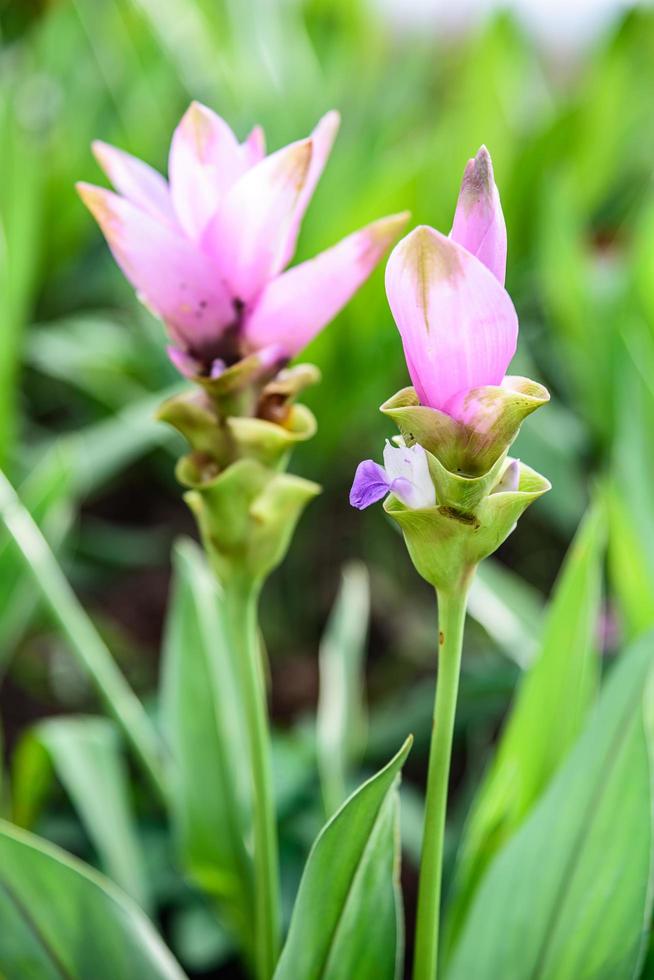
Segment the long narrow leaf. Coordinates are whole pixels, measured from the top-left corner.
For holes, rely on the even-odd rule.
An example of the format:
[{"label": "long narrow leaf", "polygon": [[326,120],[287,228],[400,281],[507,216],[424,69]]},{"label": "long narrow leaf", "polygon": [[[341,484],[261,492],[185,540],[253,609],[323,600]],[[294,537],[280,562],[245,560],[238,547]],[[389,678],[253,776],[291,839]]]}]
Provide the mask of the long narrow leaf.
[{"label": "long narrow leaf", "polygon": [[[69,457],[64,452],[53,452],[46,455],[32,470],[20,488],[21,499],[53,549],[61,546],[72,522],[71,494],[71,470]],[[0,600],[0,673],[5,669],[9,659],[39,605],[38,592],[34,588],[30,575],[24,564],[18,546],[4,527],[0,532],[0,580],[3,584]]]},{"label": "long narrow leaf", "polygon": [[3,149],[0,165],[0,290],[3,300],[0,309],[0,425],[0,467],[5,468],[12,457],[19,423],[17,378],[21,355],[22,335],[32,298],[32,291],[40,257],[39,238],[42,215],[40,205],[44,171],[42,154],[38,142],[24,125],[16,108],[18,101],[17,92],[9,91],[6,78],[0,102],[0,137]]},{"label": "long narrow leaf", "polygon": [[42,771],[44,766],[53,769],[66,790],[98,854],[105,873],[146,910],[149,903],[149,890],[129,797],[129,783],[115,726],[107,719],[88,717],[50,719],[35,726],[24,736],[14,756],[12,785],[13,815],[16,823],[29,828],[35,816],[34,809],[38,806],[46,774]]},{"label": "long narrow leaf", "polygon": [[213,898],[218,899],[228,921],[244,946],[251,942],[252,888],[252,867],[245,843],[249,830],[247,769],[244,765],[247,744],[242,713],[239,709],[234,669],[219,610],[220,597],[214,579],[199,548],[189,540],[182,540],[175,546],[173,595],[166,626],[162,681],[163,728],[172,754],[171,803],[174,828],[182,862],[190,876]]},{"label": "long narrow leaf", "polygon": [[363,689],[362,665],[369,613],[369,587],[367,573],[363,565],[350,565],[344,569],[340,591],[330,617],[320,648],[320,694],[317,718],[317,753],[325,808],[328,816],[334,812],[346,797],[349,767],[361,750],[365,723]]},{"label": "long narrow leaf", "polygon": [[585,720],[586,713],[596,694],[599,668],[597,641],[601,594],[601,574],[605,535],[605,511],[599,500],[584,519],[567,557],[548,611],[540,654],[523,679],[493,762],[476,797],[461,847],[446,935],[448,947],[455,942],[476,889],[491,858],[519,825],[541,793],[573,743]]},{"label": "long narrow leaf", "polygon": [[3,821],[0,825],[0,974],[8,978],[37,977],[41,980],[72,980],[85,977],[103,980],[184,980],[184,974],[139,908],[106,879],[59,849]]},{"label": "long narrow leaf", "polygon": [[494,860],[477,893],[446,974],[447,980],[494,980],[499,977],[523,980],[608,980],[635,976],[644,950],[651,913],[652,883],[652,756],[654,749],[654,635],[649,633],[634,645],[614,670],[581,738],[525,823]]},{"label": "long narrow leaf", "polygon": [[84,669],[94,683],[101,698],[120,726],[156,790],[165,798],[166,792],[157,736],[142,706],[115,663],[110,652],[81,606],[37,525],[23,505],[6,477],[0,472],[0,516],[19,548],[21,556],[54,620]]},{"label": "long narrow leaf", "polygon": [[542,601],[537,591],[496,560],[489,559],[480,565],[470,590],[468,611],[486,630],[493,639],[524,669],[531,663],[538,649],[538,638],[542,632],[543,610]]},{"label": "long narrow leaf", "polygon": [[322,830],[309,855],[298,893],[287,939],[275,975],[275,980],[332,980],[355,976],[360,980],[390,980],[398,975],[402,951],[402,934],[398,895],[399,837],[397,822],[397,789],[399,773],[411,747],[410,737],[388,765],[357,790],[344,804]]}]

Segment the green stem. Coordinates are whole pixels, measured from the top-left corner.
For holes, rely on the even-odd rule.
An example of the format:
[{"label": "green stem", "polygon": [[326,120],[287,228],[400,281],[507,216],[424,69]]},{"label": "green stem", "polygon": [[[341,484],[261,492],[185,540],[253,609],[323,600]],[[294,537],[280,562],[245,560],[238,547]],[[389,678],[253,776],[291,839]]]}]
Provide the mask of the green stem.
[{"label": "green stem", "polygon": [[162,765],[161,750],[154,728],[141,703],[128,684],[65,577],[41,531],[5,476],[0,471],[0,515],[17,546],[20,554],[54,620],[59,626],[83,668],[90,677],[107,708],[119,725],[155,789],[163,801],[167,800],[166,783]]},{"label": "green stem", "polygon": [[259,980],[270,980],[277,961],[279,950],[279,880],[276,820],[272,784],[269,731],[265,684],[257,622],[257,604],[259,587],[251,582],[230,582],[224,585],[224,596],[228,617],[230,634],[240,673],[240,685],[249,738],[249,749],[253,795],[254,868],[255,872],[255,938],[256,974]]},{"label": "green stem", "polygon": [[467,600],[468,580],[462,582],[458,590],[450,594],[438,593],[439,629],[439,664],[429,760],[427,790],[420,872],[415,940],[413,980],[435,980],[438,971],[439,927],[444,837],[452,744],[459,680],[463,634]]}]

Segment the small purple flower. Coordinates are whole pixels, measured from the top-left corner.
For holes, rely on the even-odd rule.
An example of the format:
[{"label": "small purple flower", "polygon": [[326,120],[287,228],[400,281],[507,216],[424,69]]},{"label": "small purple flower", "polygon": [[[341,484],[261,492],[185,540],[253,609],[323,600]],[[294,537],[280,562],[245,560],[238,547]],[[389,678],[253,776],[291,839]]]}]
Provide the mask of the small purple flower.
[{"label": "small purple flower", "polygon": [[363,509],[380,500],[389,493],[393,493],[407,506],[413,509],[427,508],[435,505],[436,498],[425,451],[419,444],[409,447],[403,445],[395,447],[387,441],[383,453],[384,467],[371,460],[366,460],[358,465],[350,495],[350,504],[359,509]]}]

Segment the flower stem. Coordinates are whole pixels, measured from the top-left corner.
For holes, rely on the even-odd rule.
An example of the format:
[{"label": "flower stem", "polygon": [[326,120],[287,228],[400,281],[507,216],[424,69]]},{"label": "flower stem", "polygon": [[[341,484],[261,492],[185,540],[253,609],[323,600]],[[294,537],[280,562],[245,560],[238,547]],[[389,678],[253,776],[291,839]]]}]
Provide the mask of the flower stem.
[{"label": "flower stem", "polygon": [[270,980],[275,968],[279,950],[279,879],[277,834],[272,782],[269,731],[265,689],[257,622],[257,604],[259,588],[254,582],[238,582],[225,583],[224,594],[230,634],[239,673],[242,702],[247,724],[253,799],[253,822],[255,890],[254,924],[256,977],[260,980]]},{"label": "flower stem", "polygon": [[439,664],[429,760],[425,815],[420,870],[414,956],[413,980],[435,980],[438,971],[439,927],[444,837],[452,744],[459,680],[463,634],[467,602],[468,582],[468,577],[454,593],[438,593],[439,630]]}]

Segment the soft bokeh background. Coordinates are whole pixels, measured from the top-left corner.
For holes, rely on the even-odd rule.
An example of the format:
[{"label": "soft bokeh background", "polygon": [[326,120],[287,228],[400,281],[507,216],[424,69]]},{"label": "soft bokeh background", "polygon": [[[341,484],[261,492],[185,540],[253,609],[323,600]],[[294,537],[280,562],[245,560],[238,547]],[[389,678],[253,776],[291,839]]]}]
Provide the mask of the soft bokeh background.
[{"label": "soft bokeh background", "polygon": [[[554,490],[530,510],[492,564],[473,602],[456,744],[453,840],[521,670],[534,650],[528,628],[537,624],[563,555],[594,488],[607,495],[611,519],[605,639],[606,653],[654,621],[654,12],[643,5],[516,3],[503,12],[488,4],[447,5],[365,0],[165,0],[4,0],[0,7],[0,463],[42,523],[76,591],[139,693],[153,701],[173,539],[194,530],[172,473],[181,444],[151,417],[164,392],[178,381],[163,352],[163,329],[138,305],[73,188],[76,179],[104,182],[88,148],[93,137],[117,144],[164,170],[171,132],[192,97],[224,114],[241,137],[260,121],[273,148],[307,133],[327,108],[341,109],[343,128],[304,224],[298,258],[306,258],[370,219],[409,207],[414,220],[449,230],[463,167],[483,141],[492,153],[509,233],[508,286],[521,318],[521,345],[513,370],[547,383],[553,403],[526,423],[516,453],[551,478]],[[319,420],[318,436],[295,453],[293,469],[324,484],[324,494],[304,516],[287,562],[266,588],[262,620],[271,658],[279,774],[285,796],[283,836],[289,895],[321,816],[309,733],[318,691],[317,649],[345,562],[362,558],[370,572],[373,604],[366,675],[370,717],[364,769],[389,756],[410,729],[418,740],[408,768],[406,892],[409,917],[416,885],[413,867],[433,681],[433,602],[380,509],[353,513],[346,498],[359,459],[380,455],[384,438],[392,434],[377,406],[407,381],[399,339],[386,305],[381,269],[305,355],[321,367],[324,382],[306,398]],[[30,725],[46,715],[98,710],[92,694],[3,542],[0,605],[0,708],[8,761]],[[226,940],[171,865],[165,828],[135,775],[133,793],[163,927],[178,956],[199,976],[237,976]],[[92,862],[95,856],[62,790],[48,786],[34,826]]]}]

